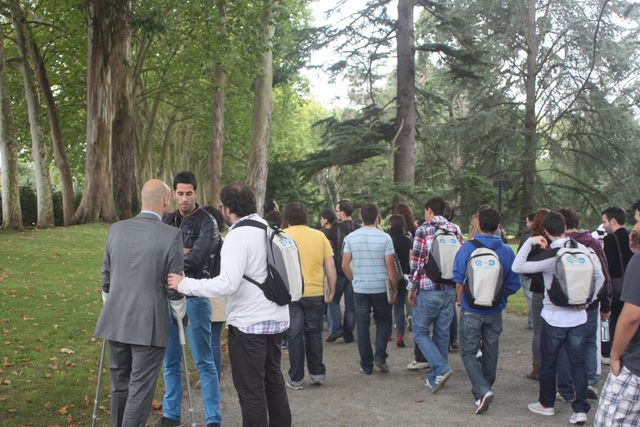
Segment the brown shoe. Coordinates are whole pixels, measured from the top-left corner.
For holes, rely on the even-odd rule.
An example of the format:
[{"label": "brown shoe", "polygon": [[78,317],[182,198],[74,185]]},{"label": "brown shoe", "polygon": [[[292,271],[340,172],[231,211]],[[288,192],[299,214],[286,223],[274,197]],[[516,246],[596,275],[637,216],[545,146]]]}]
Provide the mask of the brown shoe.
[{"label": "brown shoe", "polygon": [[532,370],[528,375],[527,373],[526,378],[533,380],[539,380],[539,367],[537,364],[533,364]]}]

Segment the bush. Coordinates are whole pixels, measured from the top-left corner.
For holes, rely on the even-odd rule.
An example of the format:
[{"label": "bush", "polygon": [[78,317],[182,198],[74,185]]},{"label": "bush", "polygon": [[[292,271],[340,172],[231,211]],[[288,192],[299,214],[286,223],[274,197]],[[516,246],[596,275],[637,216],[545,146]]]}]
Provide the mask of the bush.
[{"label": "bush", "polygon": [[[37,198],[35,190],[29,186],[20,186],[20,201],[22,213],[22,219],[24,227],[35,227],[37,220]],[[63,219],[62,196],[61,191],[55,191],[52,196],[54,215],[54,224],[57,226],[63,226]],[[75,194],[75,206],[78,206],[81,194]],[[2,214],[1,195],[0,198],[0,227],[2,223]]]}]

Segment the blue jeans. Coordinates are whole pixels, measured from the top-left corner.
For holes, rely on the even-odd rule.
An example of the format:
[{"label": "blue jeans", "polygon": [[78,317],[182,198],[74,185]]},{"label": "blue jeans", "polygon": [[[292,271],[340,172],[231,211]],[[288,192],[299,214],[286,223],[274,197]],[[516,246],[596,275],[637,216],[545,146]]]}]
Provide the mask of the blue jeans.
[{"label": "blue jeans", "polygon": [[[476,400],[492,389],[496,376],[499,351],[499,338],[502,331],[502,313],[485,315],[462,310],[460,316],[459,332],[461,357],[472,386],[471,392]],[[479,359],[475,356],[480,348],[483,356]]]},{"label": "blue jeans", "polygon": [[[375,294],[354,293],[354,297],[356,320],[357,341],[361,367],[368,375],[372,372],[374,361],[377,363],[385,363],[388,356],[386,352],[387,344],[387,339],[390,333],[390,326],[391,306],[388,302],[386,292]],[[375,359],[372,351],[370,335],[371,308],[376,324]]]},{"label": "blue jeans", "polygon": [[[596,385],[599,380],[599,376],[597,372],[597,347],[598,309],[598,304],[593,308],[587,310],[587,319],[584,342],[583,351],[585,359],[585,366],[587,377],[587,384],[592,385]],[[564,347],[559,351],[557,366],[557,389],[566,400],[573,400],[574,396],[573,379],[571,373],[567,352]]]},{"label": "blue jeans", "polygon": [[[415,342],[430,365],[431,370],[426,378],[433,386],[436,376],[443,375],[450,370],[448,363],[448,351],[450,332],[450,327],[454,312],[455,296],[455,290],[452,288],[444,291],[419,291],[416,297],[416,306],[413,312],[413,334]],[[430,334],[430,328],[433,324],[433,335]]]},{"label": "blue jeans", "polygon": [[324,296],[304,297],[296,302],[291,302],[289,306],[290,318],[290,325],[288,330],[286,331],[290,364],[289,377],[293,382],[299,382],[303,380],[304,372],[305,354],[310,375],[319,379],[324,379],[326,369],[323,360],[322,326],[324,306]]},{"label": "blue jeans", "polygon": [[221,347],[221,340],[222,332],[224,325],[225,321],[217,321],[215,322],[211,322],[211,340],[213,356],[216,369],[219,378],[220,378],[222,366],[221,365],[222,354]]},{"label": "blue jeans", "polygon": [[[189,320],[189,324],[185,331],[194,362],[198,370],[201,383],[202,395],[205,418],[204,424],[221,422],[219,379],[211,349],[211,306],[208,298],[200,297],[187,299],[187,313]],[[178,327],[170,314],[169,319],[169,333],[166,351],[163,363],[165,391],[163,401],[163,416],[173,420],[181,420],[182,386],[182,350],[179,340]]]},{"label": "blue jeans", "polygon": [[554,327],[544,321],[541,339],[541,357],[539,402],[546,407],[554,407],[556,396],[556,371],[558,355],[564,345],[568,356],[572,374],[574,380],[575,398],[571,404],[573,411],[587,413],[591,407],[587,402],[587,377],[585,368],[584,345],[586,330],[586,323],[575,327]]},{"label": "blue jeans", "polygon": [[[352,337],[355,323],[354,293],[351,282],[345,277],[338,276],[336,282],[336,288],[333,300],[329,305],[328,310],[328,316],[330,319],[330,324],[331,328],[329,332],[332,333],[342,334],[348,337]],[[343,294],[345,298],[345,305],[344,320],[342,317],[340,305],[340,301]]]}]

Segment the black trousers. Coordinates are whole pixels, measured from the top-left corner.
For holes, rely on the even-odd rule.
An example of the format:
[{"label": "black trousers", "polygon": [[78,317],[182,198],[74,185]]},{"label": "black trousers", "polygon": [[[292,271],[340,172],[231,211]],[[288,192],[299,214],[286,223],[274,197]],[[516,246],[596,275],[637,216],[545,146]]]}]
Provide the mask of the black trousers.
[{"label": "black trousers", "polygon": [[110,357],[111,391],[111,414],[113,427],[144,427],[150,410],[158,376],[162,363],[165,351],[165,347],[142,346],[110,341]]},{"label": "black trousers", "polygon": [[246,334],[230,324],[228,336],[229,354],[232,372],[233,382],[239,397],[244,427],[291,427],[291,414],[283,377],[281,371],[281,353],[280,346],[282,334],[263,335],[259,334]]}]

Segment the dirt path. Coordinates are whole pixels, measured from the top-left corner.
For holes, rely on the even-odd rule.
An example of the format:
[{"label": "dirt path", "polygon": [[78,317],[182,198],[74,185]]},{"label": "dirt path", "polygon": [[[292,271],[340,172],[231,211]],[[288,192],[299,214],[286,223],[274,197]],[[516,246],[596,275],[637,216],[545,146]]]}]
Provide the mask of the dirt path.
[{"label": "dirt path", "polygon": [[[406,364],[413,359],[413,340],[408,336],[406,348],[397,348],[394,341],[388,344],[390,374],[381,374],[376,370],[372,376],[364,376],[359,372],[357,343],[346,344],[341,341],[324,345],[324,358],[327,369],[327,382],[321,386],[311,386],[306,376],[304,389],[300,391],[287,389],[295,426],[389,426],[460,425],[473,424],[477,426],[545,426],[568,425],[572,407],[566,403],[556,403],[556,416],[545,417],[530,413],[527,409],[527,403],[536,401],[538,394],[538,383],[524,378],[531,365],[530,347],[532,332],[526,329],[526,317],[506,313],[504,319],[497,379],[494,388],[495,398],[488,412],[479,416],[474,414],[475,406],[470,390],[470,385],[458,353],[450,354],[449,359],[454,375],[441,391],[434,395],[422,385],[422,376],[425,371],[415,372],[406,370]],[[222,381],[222,397],[223,425],[229,426],[241,425],[240,410],[236,393],[231,380],[230,370],[228,364],[223,368]],[[283,352],[282,370],[285,376],[289,365],[288,354]],[[589,424],[593,419],[597,402],[590,401],[592,408],[589,414]],[[201,415],[201,403],[197,401],[197,413]],[[183,426],[188,426],[188,419],[183,416]],[[183,414],[187,414],[186,400],[183,405]],[[203,416],[198,415],[199,427]],[[150,425],[154,425],[154,420],[150,419]],[[200,392],[196,389],[197,400]]]}]

